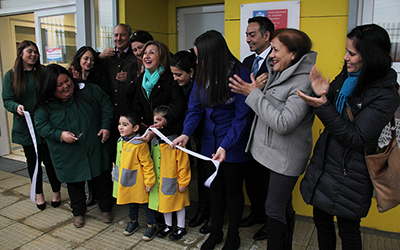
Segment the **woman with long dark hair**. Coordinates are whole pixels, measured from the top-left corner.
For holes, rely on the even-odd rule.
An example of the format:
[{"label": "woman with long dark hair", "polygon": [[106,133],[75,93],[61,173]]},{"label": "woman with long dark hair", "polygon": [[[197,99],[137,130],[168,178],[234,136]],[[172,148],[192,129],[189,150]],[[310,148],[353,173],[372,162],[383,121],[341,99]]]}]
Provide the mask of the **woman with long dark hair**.
[{"label": "woman with long dark hair", "polygon": [[[37,45],[31,41],[26,40],[21,42],[18,48],[17,55],[13,68],[6,73],[3,80],[3,87],[2,96],[5,108],[13,114],[12,142],[22,145],[26,159],[29,175],[32,181],[36,163],[36,155],[34,147],[23,112],[28,111],[33,117],[33,108],[36,102],[40,83],[42,68],[39,51]],[[41,210],[45,209],[46,205],[43,192],[42,171],[40,164],[43,160],[53,193],[51,204],[54,208],[60,206],[61,196],[60,192],[61,184],[57,177],[52,163],[47,145],[42,137],[37,134],[36,137],[38,149],[39,163],[36,186],[36,206]]]},{"label": "woman with long dark hair", "polygon": [[[339,75],[330,83],[314,68],[311,73],[312,86],[316,96],[311,97],[300,92],[298,94],[305,102],[314,107],[314,112],[325,126],[325,130],[320,136],[316,144],[313,155],[300,188],[304,201],[313,206],[314,221],[317,229],[319,249],[332,250],[336,248],[336,235],[333,217],[336,216],[343,249],[362,249],[362,242],[360,230],[360,220],[367,215],[370,207],[373,188],[365,161],[365,154],[372,154],[376,151],[378,140],[382,130],[392,118],[399,104],[397,74],[391,67],[392,62],[390,38],[385,29],[375,24],[370,24],[356,27],[347,35],[346,50],[344,58],[345,64]],[[351,116],[355,117],[352,122]]]},{"label": "woman with long dark hair", "polygon": [[81,81],[90,83],[98,85],[100,88],[110,96],[111,94],[111,84],[109,81],[108,75],[100,63],[99,56],[93,48],[89,46],[81,46],[75,54],[72,60],[69,70],[74,79],[77,79]]},{"label": "woman with long dark hair", "polygon": [[[188,112],[184,124],[183,134],[173,141],[174,145],[185,146],[204,116],[204,128],[202,136],[202,144],[207,146],[201,148],[202,154],[220,162],[219,172],[211,185],[211,218],[212,224],[211,233],[200,249],[212,249],[223,240],[223,234],[222,227],[226,205],[228,205],[229,223],[226,241],[223,249],[236,249],[240,248],[239,226],[244,206],[243,186],[244,166],[252,158],[249,154],[244,152],[248,137],[251,117],[249,108],[244,102],[246,96],[233,93],[228,86],[229,77],[236,74],[249,81],[249,72],[231,53],[221,33],[213,30],[204,33],[195,40],[194,47],[198,59],[197,76],[189,101]],[[205,162],[205,169],[208,177],[216,170],[212,162]]]}]

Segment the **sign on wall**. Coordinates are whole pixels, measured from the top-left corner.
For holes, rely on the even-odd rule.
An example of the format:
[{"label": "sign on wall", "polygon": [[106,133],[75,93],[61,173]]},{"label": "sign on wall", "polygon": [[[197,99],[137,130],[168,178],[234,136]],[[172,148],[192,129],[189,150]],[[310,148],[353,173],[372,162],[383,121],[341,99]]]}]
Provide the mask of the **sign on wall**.
[{"label": "sign on wall", "polygon": [[252,53],[249,49],[248,45],[246,42],[246,34],[245,34],[248,23],[247,22],[249,18],[257,16],[262,16],[267,17],[275,24],[275,29],[290,28],[294,28],[299,29],[300,13],[300,1],[284,1],[280,2],[267,2],[261,3],[245,4],[241,5],[240,32],[240,57],[242,61],[246,56]]}]

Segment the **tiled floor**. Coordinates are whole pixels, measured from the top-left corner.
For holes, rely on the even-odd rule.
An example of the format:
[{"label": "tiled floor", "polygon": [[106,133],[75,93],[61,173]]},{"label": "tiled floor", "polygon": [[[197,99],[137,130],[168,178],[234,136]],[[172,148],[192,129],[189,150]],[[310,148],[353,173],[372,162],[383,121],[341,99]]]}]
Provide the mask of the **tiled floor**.
[{"label": "tiled floor", "polygon": [[[86,224],[83,228],[77,229],[72,225],[72,218],[67,191],[63,186],[62,191],[62,205],[58,208],[52,208],[49,203],[44,211],[38,210],[34,204],[29,200],[30,182],[25,169],[25,164],[12,159],[5,159],[3,156],[0,160],[0,249],[39,249],[43,250],[50,249],[140,249],[168,250],[183,249],[200,249],[201,244],[206,240],[207,236],[199,233],[199,227],[193,228],[187,227],[188,234],[182,239],[178,241],[155,238],[149,242],[142,241],[141,237],[145,229],[145,214],[141,208],[139,221],[141,228],[131,236],[127,237],[122,234],[127,222],[128,206],[115,206],[113,212],[114,218],[112,224],[104,224],[99,220],[100,212],[97,206],[90,207],[86,217]],[[316,231],[311,219],[307,217],[297,216],[293,241],[293,249],[318,249]],[[364,249],[400,249],[400,238],[399,234],[388,233],[362,228]],[[266,249],[267,240],[255,242],[252,238],[261,225],[257,225],[252,227],[240,229],[241,243],[240,249]],[[51,189],[49,184],[45,182],[44,187],[45,197],[48,202],[51,198]],[[189,207],[187,217],[191,217],[195,211],[196,202],[192,202],[193,206]],[[221,249],[224,243],[220,243],[215,249]],[[196,188],[195,181],[190,187]],[[341,249],[339,241],[336,249]],[[228,225],[224,224],[225,233]]]}]

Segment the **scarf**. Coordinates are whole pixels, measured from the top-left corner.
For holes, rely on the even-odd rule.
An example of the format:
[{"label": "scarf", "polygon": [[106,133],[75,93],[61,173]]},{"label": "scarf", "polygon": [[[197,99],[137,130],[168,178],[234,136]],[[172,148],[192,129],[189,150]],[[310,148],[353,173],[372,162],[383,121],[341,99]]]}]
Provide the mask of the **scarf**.
[{"label": "scarf", "polygon": [[339,111],[341,115],[345,105],[346,104],[347,106],[347,101],[349,97],[351,97],[356,86],[359,78],[360,71],[359,71],[355,73],[349,73],[347,78],[344,82],[339,94],[338,98],[336,102],[336,107],[338,111]]},{"label": "scarf", "polygon": [[148,69],[145,69],[145,72],[143,78],[142,85],[146,92],[148,99],[149,97],[151,92],[154,87],[158,81],[160,77],[160,71],[161,73],[164,69],[163,67],[159,67],[158,69],[153,72],[153,74],[152,75]]}]

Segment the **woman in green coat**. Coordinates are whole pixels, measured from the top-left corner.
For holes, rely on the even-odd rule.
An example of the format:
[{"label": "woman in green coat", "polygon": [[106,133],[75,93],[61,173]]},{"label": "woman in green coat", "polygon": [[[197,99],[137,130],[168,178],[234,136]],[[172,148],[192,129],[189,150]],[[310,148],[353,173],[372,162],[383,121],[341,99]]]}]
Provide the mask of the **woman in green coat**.
[{"label": "woman in green coat", "polygon": [[102,212],[102,221],[109,224],[112,220],[111,211],[113,202],[112,195],[111,169],[109,157],[110,149],[108,142],[113,115],[113,108],[108,95],[95,84],[74,82],[69,72],[60,65],[52,64],[43,68],[41,85],[39,91],[39,95],[35,110],[35,123],[38,133],[46,139],[57,175],[61,182],[66,182],[71,204],[72,212],[74,216],[73,223],[75,227],[82,227],[85,223],[84,219],[86,207],[85,181],[92,180],[94,191],[99,195],[99,207]]},{"label": "woman in green coat", "polygon": [[[3,80],[2,95],[4,106],[7,110],[13,114],[12,142],[22,145],[26,159],[29,175],[32,181],[36,163],[36,152],[24,116],[24,110],[33,115],[33,109],[37,99],[37,94],[39,87],[42,68],[39,57],[40,57],[37,46],[34,42],[25,40],[18,46],[17,55],[13,68],[6,73]],[[51,204],[54,207],[59,207],[61,199],[60,192],[61,184],[57,177],[53,167],[48,148],[43,138],[36,134],[37,145],[38,145],[39,164],[43,161],[53,193]],[[36,205],[41,210],[45,209],[46,205],[43,193],[42,168],[39,166],[38,171],[36,185]]]}]

